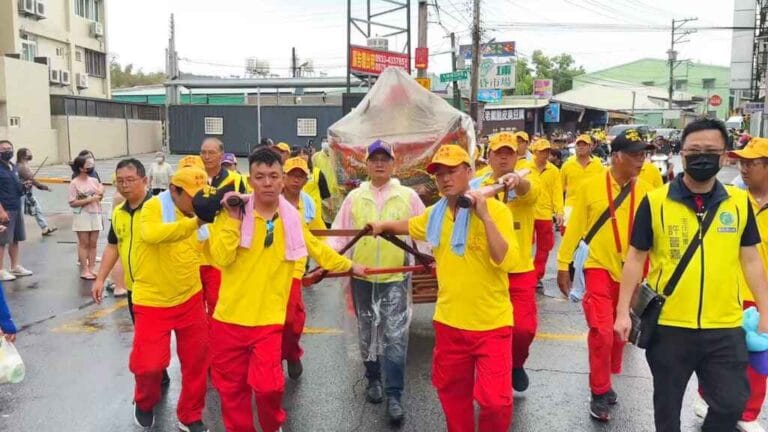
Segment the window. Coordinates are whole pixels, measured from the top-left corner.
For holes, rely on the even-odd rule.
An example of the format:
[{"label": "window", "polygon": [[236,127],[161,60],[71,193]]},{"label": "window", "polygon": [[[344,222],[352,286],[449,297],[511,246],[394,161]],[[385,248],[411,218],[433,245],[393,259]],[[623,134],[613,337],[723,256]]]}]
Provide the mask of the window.
[{"label": "window", "polygon": [[34,59],[37,55],[37,39],[35,36],[22,32],[20,33],[22,53],[21,59],[29,61],[34,61]]},{"label": "window", "polygon": [[715,83],[716,79],[712,78],[705,78],[703,79],[702,80],[702,87],[705,89],[714,89],[715,87]]},{"label": "window", "polygon": [[82,62],[82,51],[78,50],[76,50],[75,53],[75,61],[80,62]]},{"label": "window", "polygon": [[223,135],[223,117],[204,117],[204,131],[206,135]]},{"label": "window", "polygon": [[98,52],[87,49],[85,49],[85,59],[86,73],[91,76],[102,78],[106,78],[106,54]]},{"label": "window", "polygon": [[313,137],[317,136],[317,118],[297,118],[297,136],[302,137]]},{"label": "window", "polygon": [[75,14],[81,17],[97,22],[101,22],[101,14],[98,0],[73,0],[74,4]]},{"label": "window", "polygon": [[685,79],[681,79],[679,80],[675,80],[674,84],[675,90],[683,91],[687,91],[688,85],[688,81]]},{"label": "window", "polygon": [[13,116],[9,117],[9,126],[12,127],[20,127],[21,123],[21,117],[16,116]]}]

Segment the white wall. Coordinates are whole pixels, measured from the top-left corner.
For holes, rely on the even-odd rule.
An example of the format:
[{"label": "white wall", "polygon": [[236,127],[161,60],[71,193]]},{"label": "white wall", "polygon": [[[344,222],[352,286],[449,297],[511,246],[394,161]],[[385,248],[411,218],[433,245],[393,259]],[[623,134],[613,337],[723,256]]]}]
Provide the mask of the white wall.
[{"label": "white wall", "polygon": [[118,157],[135,154],[155,152],[160,150],[162,143],[162,126],[160,121],[133,120],[72,116],[52,116],[52,123],[58,131],[58,147],[62,162],[73,159],[81,150],[87,149],[93,152],[97,159]]}]

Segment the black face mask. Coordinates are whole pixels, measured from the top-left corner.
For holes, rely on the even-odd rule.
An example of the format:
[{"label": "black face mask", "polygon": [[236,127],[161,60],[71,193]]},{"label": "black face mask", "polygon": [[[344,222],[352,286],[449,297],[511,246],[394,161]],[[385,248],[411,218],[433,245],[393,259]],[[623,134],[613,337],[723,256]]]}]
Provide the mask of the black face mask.
[{"label": "black face mask", "polygon": [[685,158],[686,163],[685,172],[688,175],[694,180],[700,182],[706,181],[714,177],[719,172],[720,168],[719,162],[720,154],[700,153],[702,154],[687,155]]},{"label": "black face mask", "polygon": [[88,168],[87,170],[86,168],[86,173],[90,175],[92,175],[94,173],[95,169],[93,168]]},{"label": "black face mask", "polygon": [[6,151],[0,152],[0,159],[7,162],[11,161],[13,157],[13,152],[12,150],[10,151]]}]

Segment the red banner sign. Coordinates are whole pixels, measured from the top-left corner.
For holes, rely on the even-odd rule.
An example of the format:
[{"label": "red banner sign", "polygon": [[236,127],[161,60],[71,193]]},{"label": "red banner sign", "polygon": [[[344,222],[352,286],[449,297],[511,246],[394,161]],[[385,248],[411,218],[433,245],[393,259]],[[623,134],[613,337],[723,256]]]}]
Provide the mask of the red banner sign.
[{"label": "red banner sign", "polygon": [[386,67],[394,67],[402,69],[410,74],[410,63],[408,54],[377,50],[358,46],[350,46],[351,53],[349,69],[351,73],[369,75],[379,75]]},{"label": "red banner sign", "polygon": [[415,68],[421,70],[425,70],[428,68],[429,54],[428,48],[424,47],[417,47],[415,53]]},{"label": "red banner sign", "polygon": [[712,95],[709,99],[709,105],[716,107],[720,106],[722,103],[722,99],[719,95],[715,94],[716,95]]}]

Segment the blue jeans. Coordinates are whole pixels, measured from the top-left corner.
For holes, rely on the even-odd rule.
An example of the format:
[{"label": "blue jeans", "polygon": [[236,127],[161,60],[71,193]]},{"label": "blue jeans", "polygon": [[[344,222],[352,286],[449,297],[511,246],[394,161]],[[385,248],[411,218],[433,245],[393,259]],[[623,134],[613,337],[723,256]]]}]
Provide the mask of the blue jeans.
[{"label": "blue jeans", "polygon": [[411,313],[408,298],[408,280],[384,283],[374,283],[352,278],[352,292],[358,323],[358,333],[361,352],[366,370],[365,375],[368,380],[381,380],[382,368],[384,375],[384,386],[387,396],[400,398],[404,387],[404,375]]},{"label": "blue jeans", "polygon": [[47,222],[43,215],[43,212],[40,206],[39,202],[30,192],[29,195],[24,197],[22,200],[22,204],[25,208],[24,209],[24,214],[32,215],[35,219],[40,229],[45,230],[48,226]]}]

